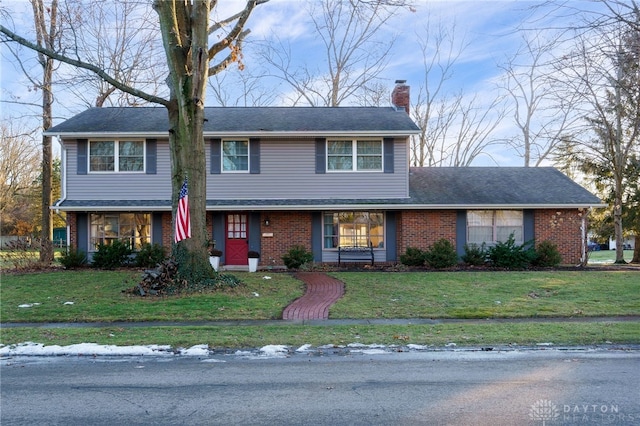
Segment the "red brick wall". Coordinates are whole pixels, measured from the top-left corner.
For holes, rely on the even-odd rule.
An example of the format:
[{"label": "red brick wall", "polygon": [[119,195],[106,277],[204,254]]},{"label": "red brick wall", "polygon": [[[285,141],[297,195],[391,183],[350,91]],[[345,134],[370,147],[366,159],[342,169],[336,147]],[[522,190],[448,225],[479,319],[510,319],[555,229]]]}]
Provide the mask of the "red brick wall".
[{"label": "red brick wall", "polygon": [[67,224],[69,228],[69,239],[68,243],[69,247],[76,249],[78,248],[77,225],[77,214],[74,212],[67,212],[66,215],[67,220]]},{"label": "red brick wall", "polygon": [[[312,212],[264,212],[261,216],[261,252],[260,265],[269,266],[283,265],[282,256],[294,245],[301,245],[311,252],[312,218]],[[269,226],[264,225],[267,218],[269,219]],[[265,234],[273,234],[272,237],[265,236]]]},{"label": "red brick wall", "polygon": [[535,210],[535,236],[536,244],[548,240],[556,244],[563,259],[562,263],[565,264],[575,265],[579,264],[582,257],[583,244],[582,237],[583,233],[581,229],[584,219],[588,212],[583,209],[552,209],[548,210]]},{"label": "red brick wall", "polygon": [[[261,255],[260,264],[264,266],[274,266],[283,265],[282,257],[292,245],[301,245],[311,251],[312,212],[262,212],[261,217]],[[399,256],[405,252],[407,247],[427,248],[440,239],[444,238],[456,245],[456,210],[416,210],[414,211],[402,211],[397,214],[397,251]],[[582,220],[588,211],[580,209],[552,209],[550,210],[536,210],[534,214],[535,226],[535,239],[537,243],[548,240],[557,245],[563,260],[563,264],[578,264],[582,256]],[[162,245],[170,249],[173,236],[170,211],[162,214]],[[67,218],[70,229],[70,246],[77,247],[77,214],[68,211]],[[207,232],[212,235],[212,213],[207,213]],[[270,222],[268,226],[263,222],[268,218]],[[273,234],[272,238],[264,235]],[[217,242],[220,247],[224,242]]]},{"label": "red brick wall", "polygon": [[448,240],[455,245],[456,241],[456,219],[457,213],[453,210],[439,210],[433,211],[417,210],[415,211],[401,211],[398,216],[398,247],[397,245],[398,256],[404,253],[408,247],[415,247],[425,250],[435,242],[443,238]]}]

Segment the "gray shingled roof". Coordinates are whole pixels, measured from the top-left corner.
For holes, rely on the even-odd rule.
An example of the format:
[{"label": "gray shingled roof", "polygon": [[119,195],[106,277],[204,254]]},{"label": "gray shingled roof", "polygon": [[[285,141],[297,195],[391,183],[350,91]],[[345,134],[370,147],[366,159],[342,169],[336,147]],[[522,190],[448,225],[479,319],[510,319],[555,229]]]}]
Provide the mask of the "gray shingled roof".
[{"label": "gray shingled roof", "polygon": [[[390,107],[213,107],[206,107],[205,111],[206,119],[204,130],[205,134],[276,132],[306,133],[341,132],[372,132],[406,134],[416,133],[419,129],[406,113]],[[66,134],[121,133],[166,133],[170,127],[166,108],[152,107],[135,108],[131,107],[115,107],[113,108],[91,108],[49,129],[45,134],[52,135]]]},{"label": "gray shingled roof", "polygon": [[[260,209],[308,209],[345,207],[364,208],[371,206],[375,208],[410,209],[449,208],[453,209],[478,208],[522,208],[587,207],[598,206],[602,204],[601,200],[557,170],[549,167],[526,168],[506,167],[462,167],[458,168],[411,168],[409,178],[410,197],[399,199],[341,199],[207,200],[208,209],[222,210],[231,208]],[[104,210],[111,208],[121,210],[166,210],[171,204],[170,200],[66,200],[59,206],[66,210],[97,209]]]},{"label": "gray shingled roof", "polygon": [[410,195],[413,203],[423,205],[470,205],[474,206],[491,205],[543,206],[548,205],[573,205],[592,206],[602,204],[601,200],[554,168],[548,167],[462,167],[456,168],[411,168],[409,179]]}]

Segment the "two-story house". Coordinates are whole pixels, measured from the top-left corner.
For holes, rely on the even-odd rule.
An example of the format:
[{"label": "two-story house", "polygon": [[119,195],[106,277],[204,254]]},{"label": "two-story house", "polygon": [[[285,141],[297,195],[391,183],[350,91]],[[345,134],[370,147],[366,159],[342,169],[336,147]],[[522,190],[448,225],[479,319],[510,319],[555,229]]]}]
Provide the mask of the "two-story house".
[{"label": "two-story house", "polygon": [[[281,257],[292,245],[302,245],[313,252],[316,262],[336,262],[340,246],[372,246],[376,262],[396,262],[407,247],[425,248],[441,238],[449,239],[463,255],[465,243],[491,243],[506,240],[512,232],[518,242],[551,240],[558,245],[565,264],[578,264],[585,254],[587,209],[601,204],[599,199],[553,168],[409,168],[410,137],[419,130],[408,114],[408,88],[399,82],[394,93],[394,107],[206,107],[205,139],[207,146],[207,220],[210,237],[223,252],[224,265],[247,265],[247,250],[259,250],[261,267],[283,265]],[[171,185],[167,111],[163,108],[91,108],[46,131],[62,144],[62,197],[52,208],[67,212],[69,244],[91,255],[99,244],[122,239],[138,249],[143,243],[157,243],[169,247],[172,239]]]}]

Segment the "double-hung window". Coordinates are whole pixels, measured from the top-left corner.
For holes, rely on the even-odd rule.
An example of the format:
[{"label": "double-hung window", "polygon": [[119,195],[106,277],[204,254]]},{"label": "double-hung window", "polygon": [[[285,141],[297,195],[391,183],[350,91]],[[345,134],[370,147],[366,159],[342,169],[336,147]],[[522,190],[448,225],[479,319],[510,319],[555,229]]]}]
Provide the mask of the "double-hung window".
[{"label": "double-hung window", "polygon": [[138,140],[122,140],[118,141],[89,141],[89,172],[144,172],[145,146],[144,141]]},{"label": "double-hung window", "polygon": [[327,171],[383,171],[383,147],[381,140],[339,139],[341,140],[327,140]]},{"label": "double-hung window", "polygon": [[249,140],[222,140],[222,172],[249,172]]},{"label": "double-hung window", "polygon": [[517,244],[523,244],[523,212],[518,210],[475,210],[467,212],[467,244],[473,244],[480,245],[484,243],[492,245],[498,242],[506,242],[512,233]]},{"label": "double-hung window", "polygon": [[345,211],[341,212],[328,212],[324,214],[324,249],[334,249],[340,247],[365,247],[384,248],[384,217],[383,213],[375,212],[351,211]]}]

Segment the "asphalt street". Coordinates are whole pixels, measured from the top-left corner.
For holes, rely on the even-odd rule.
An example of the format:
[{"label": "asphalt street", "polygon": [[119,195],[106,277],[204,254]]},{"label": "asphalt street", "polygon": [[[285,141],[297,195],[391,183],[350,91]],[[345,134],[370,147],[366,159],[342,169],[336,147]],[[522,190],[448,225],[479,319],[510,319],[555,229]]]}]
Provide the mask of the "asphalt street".
[{"label": "asphalt street", "polygon": [[2,425],[236,425],[343,425],[446,425],[640,425],[640,350],[594,350],[546,350],[405,352],[371,351],[334,353],[318,351],[274,357],[262,357],[249,353],[221,354],[199,357],[82,357],[76,356],[42,357],[7,357],[0,362],[2,408],[0,418]]}]

